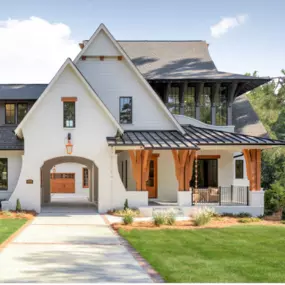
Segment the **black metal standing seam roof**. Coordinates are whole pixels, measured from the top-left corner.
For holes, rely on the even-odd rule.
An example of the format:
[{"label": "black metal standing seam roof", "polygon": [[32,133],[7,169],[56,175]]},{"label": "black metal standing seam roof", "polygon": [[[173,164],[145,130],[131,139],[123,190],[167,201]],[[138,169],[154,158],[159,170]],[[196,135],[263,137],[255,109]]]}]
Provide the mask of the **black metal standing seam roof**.
[{"label": "black metal standing seam roof", "polygon": [[197,146],[185,138],[180,132],[176,131],[155,131],[152,130],[148,131],[125,131],[123,135],[115,137],[107,137],[107,141],[110,146],[137,146],[142,147],[145,149],[199,149]]},{"label": "black metal standing seam roof", "polygon": [[15,134],[14,131],[15,130],[15,126],[1,126],[0,129],[0,150],[24,150],[24,140],[19,139]]},{"label": "black metal standing seam roof", "polygon": [[257,137],[223,131],[196,127],[189,125],[182,125],[186,133],[187,134],[183,135],[177,131],[125,131],[123,135],[115,137],[107,137],[108,146],[140,146],[146,149],[199,149],[199,146],[208,145],[281,145],[285,145],[285,141],[278,140],[274,140],[267,138]]},{"label": "black metal standing seam roof", "polygon": [[275,140],[267,138],[262,137],[258,137],[247,135],[217,130],[211,129],[201,128],[195,127],[191,125],[183,125],[183,127],[186,132],[185,136],[188,140],[197,145],[285,145],[285,141],[279,140]]},{"label": "black metal standing seam roof", "polygon": [[40,96],[47,86],[47,84],[0,84],[0,100],[37,100]]}]

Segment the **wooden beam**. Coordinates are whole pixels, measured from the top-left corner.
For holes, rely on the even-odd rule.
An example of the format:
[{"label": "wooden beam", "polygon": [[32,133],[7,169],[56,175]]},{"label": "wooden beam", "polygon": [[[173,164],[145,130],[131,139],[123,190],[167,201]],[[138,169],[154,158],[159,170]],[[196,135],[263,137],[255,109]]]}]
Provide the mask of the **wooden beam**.
[{"label": "wooden beam", "polygon": [[187,150],[172,150],[172,154],[174,159],[176,177],[178,181],[178,190],[181,191],[185,191],[185,167],[186,161],[189,151]]},{"label": "wooden beam", "polygon": [[250,183],[250,190],[253,191],[260,191],[261,189],[261,150],[259,149],[244,149],[243,152],[245,158],[247,175],[248,179]]},{"label": "wooden beam", "polygon": [[189,151],[185,166],[185,190],[188,191],[189,189],[189,184],[192,178],[193,171],[193,167],[196,153],[196,151],[194,150],[190,151]]},{"label": "wooden beam", "polygon": [[77,101],[77,97],[61,97],[61,101],[64,102],[76,102]]},{"label": "wooden beam", "polygon": [[198,159],[220,159],[221,156],[219,155],[198,155]]}]

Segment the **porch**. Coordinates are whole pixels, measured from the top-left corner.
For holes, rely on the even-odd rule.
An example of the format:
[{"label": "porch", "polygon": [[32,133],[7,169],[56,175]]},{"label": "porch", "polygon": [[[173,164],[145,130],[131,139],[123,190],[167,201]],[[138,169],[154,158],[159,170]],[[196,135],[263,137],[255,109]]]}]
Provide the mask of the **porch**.
[{"label": "porch", "polygon": [[[254,215],[262,215],[264,206],[263,197],[263,192],[261,188],[261,150],[284,143],[277,141],[232,133],[214,129],[200,128],[187,125],[182,127],[187,132],[183,135],[176,131],[126,131],[123,135],[107,139],[109,146],[113,147],[117,155],[118,169],[123,184],[126,190],[126,199],[130,199],[129,206],[139,208],[142,212],[147,211],[152,213],[159,208],[176,208],[178,212],[188,213],[197,207],[212,206],[218,212],[236,213],[241,212],[248,212]],[[236,156],[238,156],[241,163],[236,163]]]}]

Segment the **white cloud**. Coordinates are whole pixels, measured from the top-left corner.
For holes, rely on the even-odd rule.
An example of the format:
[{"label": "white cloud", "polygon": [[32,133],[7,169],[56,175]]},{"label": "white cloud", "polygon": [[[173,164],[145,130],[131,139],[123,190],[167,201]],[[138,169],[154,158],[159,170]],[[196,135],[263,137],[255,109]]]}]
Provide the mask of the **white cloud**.
[{"label": "white cloud", "polygon": [[69,27],[62,23],[50,23],[43,19],[36,17],[32,17],[25,20],[16,20],[10,19],[6,21],[0,21],[0,37],[1,41],[0,50],[0,83],[46,83],[50,81],[67,57],[75,58],[79,51],[78,43],[71,39],[71,31]]},{"label": "white cloud", "polygon": [[242,15],[237,15],[234,17],[225,17],[221,19],[218,23],[210,27],[212,37],[218,38],[222,35],[228,32],[228,30],[241,25],[245,23],[248,18],[248,15],[244,14],[240,14]]}]

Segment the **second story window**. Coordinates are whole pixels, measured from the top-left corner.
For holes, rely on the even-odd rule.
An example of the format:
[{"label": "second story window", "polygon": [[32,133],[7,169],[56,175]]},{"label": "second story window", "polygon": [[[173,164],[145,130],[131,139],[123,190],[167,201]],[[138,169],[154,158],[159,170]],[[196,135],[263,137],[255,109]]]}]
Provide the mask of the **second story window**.
[{"label": "second story window", "polygon": [[120,122],[122,124],[132,124],[132,97],[121,97],[119,98],[119,102]]},{"label": "second story window", "polygon": [[75,126],[75,102],[63,102],[64,114],[64,119],[63,117],[64,123],[64,127],[67,128],[74,128]]},{"label": "second story window", "polygon": [[5,104],[5,123],[8,124],[16,124],[16,104]]},{"label": "second story window", "polygon": [[28,104],[26,103],[18,103],[17,106],[17,120],[18,124],[21,122],[27,113],[28,111]]},{"label": "second story window", "polygon": [[210,100],[211,88],[209,87],[204,87],[203,92],[200,96],[200,121],[201,121],[207,124],[211,124],[211,98]]},{"label": "second story window", "polygon": [[215,106],[216,104],[216,115],[215,113],[216,119],[216,125],[227,125],[227,87],[220,87],[219,93],[216,99]]},{"label": "second story window", "polygon": [[188,86],[184,95],[184,115],[194,118],[195,118],[195,106],[196,108],[195,99],[195,87],[190,87]]},{"label": "second story window", "polygon": [[170,91],[168,95],[168,99],[167,106],[171,113],[174,114],[178,114],[180,113],[179,99],[179,86],[171,86],[170,89]]}]

